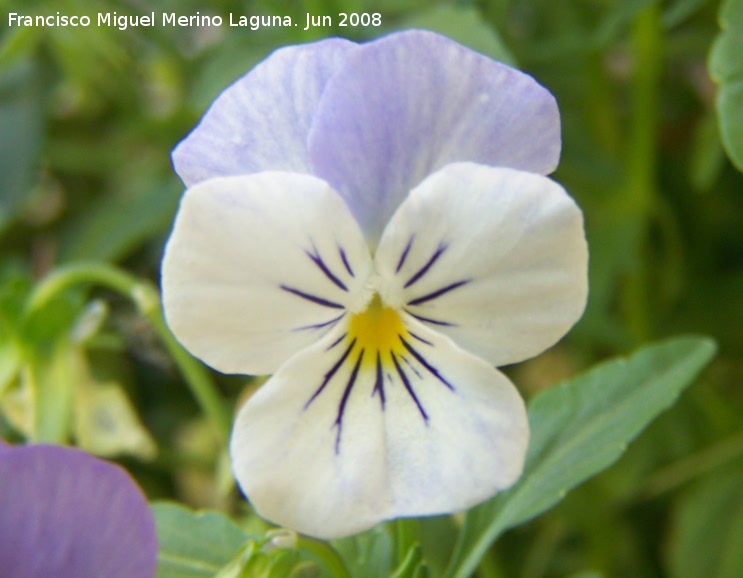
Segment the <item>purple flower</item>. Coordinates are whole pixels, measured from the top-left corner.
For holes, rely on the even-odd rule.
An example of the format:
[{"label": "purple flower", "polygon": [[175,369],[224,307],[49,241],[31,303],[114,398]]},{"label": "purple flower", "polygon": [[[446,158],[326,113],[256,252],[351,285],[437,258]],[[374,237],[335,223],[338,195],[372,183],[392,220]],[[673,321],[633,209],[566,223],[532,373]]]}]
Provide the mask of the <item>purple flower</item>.
[{"label": "purple flower", "polygon": [[465,509],[511,485],[521,473],[528,440],[527,412],[516,388],[495,367],[535,356],[561,338],[582,314],[587,294],[587,253],[581,212],[564,190],[544,175],[556,168],[560,147],[559,116],[554,98],[530,77],[430,32],[408,31],[360,45],[337,39],[280,49],[220,95],[196,129],[174,150],[174,164],[187,186],[163,260],[162,281],[166,318],[175,335],[191,352],[222,372],[275,375],[241,408],[232,434],[231,451],[236,478],[261,516],[320,538],[348,535],[394,517],[438,514]]},{"label": "purple flower", "polygon": [[154,518],[144,496],[129,475],[119,467],[72,448],[40,445],[18,447],[0,444],[0,566],[2,578],[147,578],[155,576],[157,549]]}]

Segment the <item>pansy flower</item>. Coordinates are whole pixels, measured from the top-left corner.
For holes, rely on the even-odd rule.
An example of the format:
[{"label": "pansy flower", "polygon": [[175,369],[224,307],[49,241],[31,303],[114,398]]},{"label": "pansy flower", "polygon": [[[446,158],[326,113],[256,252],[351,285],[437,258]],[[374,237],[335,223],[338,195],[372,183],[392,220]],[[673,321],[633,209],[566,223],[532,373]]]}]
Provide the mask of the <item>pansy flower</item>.
[{"label": "pansy flower", "polygon": [[77,449],[49,445],[11,446],[0,443],[0,575],[5,578],[151,578],[155,576],[158,549],[154,518],[145,497],[127,473],[118,466],[91,456]]},{"label": "pansy flower", "polygon": [[231,452],[236,479],[258,512],[271,521],[314,536],[329,538],[354,534],[386,519],[447,513],[468,508],[512,484],[520,475],[528,442],[528,423],[523,401],[511,381],[494,367],[531,358],[559,340],[583,313],[587,292],[587,252],[580,209],[559,185],[544,176],[556,167],[560,149],[559,115],[554,98],[530,77],[429,31],[407,31],[359,45],[338,38],[278,50],[219,96],[197,127],[174,151],[174,167],[187,185],[165,253],[162,275],[165,314],[174,334],[194,354],[223,373],[274,374],[241,408],[232,433]]}]

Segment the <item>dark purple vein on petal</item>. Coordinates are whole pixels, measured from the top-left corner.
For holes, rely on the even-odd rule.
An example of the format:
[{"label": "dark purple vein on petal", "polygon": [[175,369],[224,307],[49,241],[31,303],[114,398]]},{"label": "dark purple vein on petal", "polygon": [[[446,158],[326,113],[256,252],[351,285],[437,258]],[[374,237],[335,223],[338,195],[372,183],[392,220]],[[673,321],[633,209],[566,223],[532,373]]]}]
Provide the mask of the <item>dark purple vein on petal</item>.
[{"label": "dark purple vein on petal", "polygon": [[341,400],[339,404],[337,417],[335,423],[337,427],[335,450],[336,454],[339,454],[339,449],[341,436],[343,415],[349,397],[357,378],[359,370],[365,351],[363,348],[359,354],[354,367],[344,390]]},{"label": "dark purple vein on petal", "polygon": [[435,377],[448,388],[453,392],[455,388],[451,383],[443,377],[437,368],[432,365],[409,343],[400,335],[400,339],[403,345],[418,362],[422,365]]},{"label": "dark purple vein on petal", "polygon": [[297,327],[292,329],[292,331],[297,331],[314,330],[321,329],[326,327],[335,325],[339,321],[347,314],[345,312],[340,315],[326,322],[315,324],[308,325]]},{"label": "dark purple vein on petal", "polygon": [[415,333],[411,331],[408,331],[409,335],[417,340],[422,343],[426,344],[433,347],[433,343],[421,337]]},{"label": "dark purple vein on petal", "polygon": [[312,260],[331,282],[344,291],[348,292],[348,289],[344,283],[329,269],[322,259],[315,247],[313,247],[314,253],[305,250],[306,255]]},{"label": "dark purple vein on petal", "polygon": [[325,307],[340,309],[346,309],[343,305],[299,290],[282,284],[280,288],[285,291],[306,300]]},{"label": "dark purple vein on petal", "polygon": [[375,384],[373,389],[372,396],[378,392],[380,397],[380,401],[382,410],[384,410],[385,406],[384,378],[383,369],[381,361],[381,355],[379,351],[377,351],[376,364],[376,375]]},{"label": "dark purple vein on petal", "polygon": [[341,257],[343,263],[347,271],[352,278],[356,278],[353,271],[348,260],[345,252],[343,248],[342,247],[338,247],[339,253]]},{"label": "dark purple vein on petal", "polygon": [[437,249],[425,265],[419,270],[405,283],[404,288],[408,288],[422,278],[429,270],[445,251],[447,248],[447,244],[441,243]]},{"label": "dark purple vein on petal", "polygon": [[428,423],[428,416],[426,413],[412,387],[408,378],[398,361],[396,355],[392,352],[390,352],[394,364],[398,374],[400,377],[408,393],[416,405],[424,420]]},{"label": "dark purple vein on petal", "polygon": [[397,265],[395,273],[399,273],[407,257],[412,245],[414,239],[414,235],[411,236],[402,254],[401,255]]},{"label": "dark purple vein on petal", "polygon": [[346,331],[343,334],[330,345],[327,347],[325,351],[329,351],[335,347],[348,335]]},{"label": "dark purple vein on petal", "polygon": [[413,317],[423,322],[439,326],[450,327],[456,327],[456,324],[440,320],[433,319],[419,315],[413,313],[407,309],[404,309],[404,311]]},{"label": "dark purple vein on petal", "polygon": [[311,404],[322,392],[329,382],[337,372],[348,356],[355,345],[357,339],[354,339],[338,360],[324,376],[323,382],[320,386],[306,403],[304,409],[306,410]]},{"label": "dark purple vein on petal", "polygon": [[435,291],[412,300],[407,303],[408,306],[415,306],[436,299],[449,292],[471,282],[471,279],[467,279],[450,284]]}]

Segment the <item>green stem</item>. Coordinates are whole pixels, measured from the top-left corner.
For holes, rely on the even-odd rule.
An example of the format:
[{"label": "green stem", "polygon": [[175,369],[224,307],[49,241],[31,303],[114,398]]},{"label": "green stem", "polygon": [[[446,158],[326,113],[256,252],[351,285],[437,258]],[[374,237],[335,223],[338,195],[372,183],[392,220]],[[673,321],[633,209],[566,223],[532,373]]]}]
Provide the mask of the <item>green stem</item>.
[{"label": "green stem", "polygon": [[651,194],[654,188],[657,159],[657,141],[659,125],[660,86],[663,58],[662,28],[660,8],[657,3],[653,3],[638,14],[632,32],[633,72],[633,81],[631,91],[633,117],[631,121],[628,166],[631,185],[637,185],[636,189],[628,191],[637,209],[648,209],[652,201]]},{"label": "green stem", "polygon": [[140,312],[150,323],[161,339],[182,373],[187,383],[202,409],[220,437],[220,441],[226,444],[229,437],[231,419],[207,370],[179,344],[165,323],[160,302],[159,292],[151,283],[137,278],[109,264],[91,262],[71,264],[59,268],[40,282],[35,289],[29,300],[26,313],[29,315],[40,309],[58,295],[70,287],[81,284],[98,284],[120,293],[132,300]]},{"label": "green stem", "polygon": [[624,308],[629,328],[636,339],[643,340],[650,337],[649,283],[644,253],[648,221],[647,217],[652,212],[655,196],[660,100],[659,94],[663,60],[663,51],[661,13],[658,3],[653,3],[638,14],[633,27],[631,40],[634,74],[631,90],[632,113],[627,154],[627,166],[628,180],[624,200],[629,210],[629,216],[635,228],[634,235],[637,242],[634,252],[637,259],[636,270],[631,273],[626,286]]}]

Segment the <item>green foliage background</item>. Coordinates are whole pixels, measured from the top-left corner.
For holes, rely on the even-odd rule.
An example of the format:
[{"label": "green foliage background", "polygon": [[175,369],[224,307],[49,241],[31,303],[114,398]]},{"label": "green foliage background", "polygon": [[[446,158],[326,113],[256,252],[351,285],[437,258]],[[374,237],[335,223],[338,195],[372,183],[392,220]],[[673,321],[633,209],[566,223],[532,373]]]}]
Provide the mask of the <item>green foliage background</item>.
[{"label": "green foliage background", "polygon": [[[191,506],[223,509],[242,525],[223,528],[237,544],[242,533],[266,531],[234,492],[224,451],[224,427],[248,380],[211,374],[191,361],[190,382],[216,380],[220,393],[207,422],[201,410],[210,405],[185,387],[184,369],[158,323],[156,287],[161,253],[183,187],[171,169],[169,155],[220,91],[277,47],[339,34],[361,41],[404,27],[430,27],[530,73],[557,96],[563,119],[563,156],[555,177],[575,196],[585,213],[591,252],[590,301],[584,318],[560,345],[536,359],[508,370],[527,398],[597,362],[658,339],[689,332],[709,335],[717,341],[720,354],[694,387],[632,444],[620,461],[573,492],[548,514],[506,533],[479,564],[480,577],[541,578],[602,575],[607,577],[736,578],[743,572],[743,256],[743,0],[482,0],[455,2],[372,0],[238,1],[0,0],[0,239],[0,438],[75,444],[125,464],[152,499],[174,499]],[[9,28],[7,13],[30,14],[146,14],[152,11],[185,14],[280,14],[304,22],[306,13],[380,12],[383,25],[378,28],[192,28]],[[435,520],[422,526],[421,549],[399,553],[399,561],[424,559],[434,575],[446,566],[426,544],[454,546],[451,521]],[[344,557],[353,549],[382,561],[404,542],[373,533],[362,545],[337,544]],[[53,292],[43,280],[82,261],[98,272]],[[290,561],[302,572],[312,572],[311,557]],[[161,514],[177,520],[185,513],[160,505]],[[307,552],[323,550],[307,542]],[[390,572],[383,564],[371,572]]]}]

